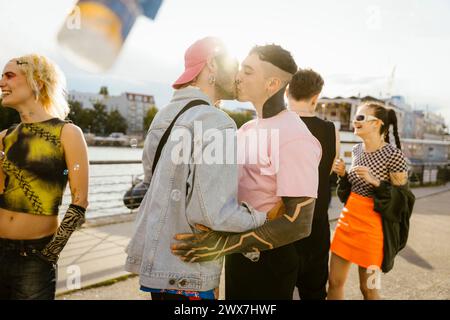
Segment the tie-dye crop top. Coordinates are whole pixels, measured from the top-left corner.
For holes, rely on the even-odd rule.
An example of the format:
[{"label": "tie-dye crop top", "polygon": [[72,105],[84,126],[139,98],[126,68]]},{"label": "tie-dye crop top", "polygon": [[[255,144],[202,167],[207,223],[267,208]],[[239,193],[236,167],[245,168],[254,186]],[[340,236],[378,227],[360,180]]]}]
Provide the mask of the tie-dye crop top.
[{"label": "tie-dye crop top", "polygon": [[39,215],[57,215],[68,180],[68,171],[60,138],[62,129],[66,122],[57,118],[53,118],[45,121],[33,123],[21,123],[9,129],[3,139],[3,158],[1,164],[5,179],[3,192],[0,196],[0,207],[8,210]]}]

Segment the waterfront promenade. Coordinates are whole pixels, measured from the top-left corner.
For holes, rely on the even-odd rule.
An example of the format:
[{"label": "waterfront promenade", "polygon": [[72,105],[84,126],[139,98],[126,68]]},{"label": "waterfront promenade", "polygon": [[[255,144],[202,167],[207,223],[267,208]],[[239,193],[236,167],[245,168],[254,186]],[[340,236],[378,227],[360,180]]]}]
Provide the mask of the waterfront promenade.
[{"label": "waterfront promenade", "polygon": [[[384,299],[450,299],[450,183],[444,186],[412,189],[417,199],[411,222],[408,244],[396,260],[394,269],[381,278],[381,294]],[[124,251],[132,232],[134,215],[126,215],[112,219],[92,221],[85,227],[75,233],[64,250],[59,263],[59,278],[57,288],[57,299],[148,299],[148,295],[138,291],[138,278],[129,276],[123,269],[126,255]],[[347,299],[360,299],[357,268],[352,267],[346,289]],[[329,211],[332,231],[334,228],[342,206],[335,196]],[[70,292],[76,284],[74,277],[79,270],[81,274],[81,290]]]}]

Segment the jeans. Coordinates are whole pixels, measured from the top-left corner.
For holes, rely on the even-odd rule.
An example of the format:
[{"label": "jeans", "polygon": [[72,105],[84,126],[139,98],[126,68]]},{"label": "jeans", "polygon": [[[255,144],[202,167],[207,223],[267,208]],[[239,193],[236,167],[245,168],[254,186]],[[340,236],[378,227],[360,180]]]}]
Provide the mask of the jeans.
[{"label": "jeans", "polygon": [[57,273],[57,265],[50,262],[38,253],[49,243],[53,236],[49,236],[44,238],[33,240],[13,240],[0,238],[0,300],[53,300],[55,296]]}]

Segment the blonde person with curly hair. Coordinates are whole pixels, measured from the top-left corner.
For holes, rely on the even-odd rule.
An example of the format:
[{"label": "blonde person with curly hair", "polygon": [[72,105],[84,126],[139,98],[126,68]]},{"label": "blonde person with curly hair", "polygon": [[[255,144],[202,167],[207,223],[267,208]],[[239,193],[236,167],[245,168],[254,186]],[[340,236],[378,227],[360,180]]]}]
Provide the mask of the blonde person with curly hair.
[{"label": "blonde person with curly hair", "polygon": [[[84,222],[85,211],[88,204],[88,161],[86,144],[81,129],[65,120],[69,110],[65,95],[65,79],[57,66],[46,57],[35,54],[31,54],[10,60],[4,67],[0,82],[2,105],[15,109],[19,113],[21,122],[0,133],[0,299],[54,299],[55,295],[57,263],[59,255],[74,230]],[[69,180],[72,201],[61,222],[58,222],[58,214],[64,191]]]}]

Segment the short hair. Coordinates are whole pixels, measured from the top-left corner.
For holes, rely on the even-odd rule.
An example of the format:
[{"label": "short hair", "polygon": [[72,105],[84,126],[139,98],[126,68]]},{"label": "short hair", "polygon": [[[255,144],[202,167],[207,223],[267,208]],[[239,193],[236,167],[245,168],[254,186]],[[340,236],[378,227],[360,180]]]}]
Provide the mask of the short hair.
[{"label": "short hair", "polygon": [[289,93],[294,99],[298,101],[303,100],[307,100],[320,93],[324,84],[323,78],[316,72],[311,69],[300,69],[293,77],[289,85]]},{"label": "short hair", "polygon": [[38,99],[49,114],[60,119],[65,119],[69,112],[69,108],[66,96],[66,80],[63,73],[57,65],[48,58],[42,55],[36,54],[31,54],[12,59],[11,61],[14,61],[25,76],[28,84],[35,94]]},{"label": "short hair", "polygon": [[275,66],[284,71],[293,75],[298,71],[298,67],[291,53],[280,46],[273,44],[259,46],[258,45],[252,48],[249,54],[257,54],[261,60],[270,63]]}]

